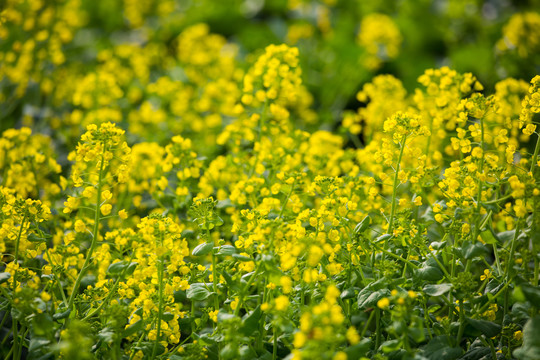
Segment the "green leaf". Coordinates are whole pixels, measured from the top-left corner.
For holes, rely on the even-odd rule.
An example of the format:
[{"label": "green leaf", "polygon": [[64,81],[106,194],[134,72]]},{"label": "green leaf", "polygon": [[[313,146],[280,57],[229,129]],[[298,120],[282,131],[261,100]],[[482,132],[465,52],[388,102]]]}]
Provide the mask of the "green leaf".
[{"label": "green leaf", "polygon": [[235,247],[231,245],[223,245],[221,246],[220,246],[219,250],[216,255],[223,256],[232,256],[236,251]]},{"label": "green leaf", "polygon": [[483,231],[480,235],[483,241],[487,244],[497,244],[498,242],[498,241],[491,229],[486,229],[488,230]]},{"label": "green leaf", "polygon": [[213,243],[202,243],[195,247],[192,253],[193,256],[201,256],[206,255],[212,251],[214,246]]},{"label": "green leaf", "polygon": [[528,301],[533,305],[537,307],[540,307],[540,288],[538,287],[534,287],[526,283],[522,283],[519,287],[524,298]]},{"label": "green leaf", "polygon": [[162,320],[167,322],[173,320],[174,318],[174,314],[173,314],[169,312],[164,312],[162,315]]},{"label": "green leaf", "polygon": [[418,278],[422,280],[433,281],[437,281],[443,278],[443,274],[441,270],[437,267],[424,265],[424,266],[416,270],[416,274]]},{"label": "green leaf", "polygon": [[[32,233],[27,236],[27,240],[31,242],[45,242],[47,239],[47,235],[46,237],[40,237],[35,234]],[[50,234],[48,237],[51,237]]]},{"label": "green leaf", "polygon": [[348,347],[344,350],[347,355],[347,359],[359,359],[364,356],[369,351],[372,342],[370,338],[364,338],[363,340],[356,344]]},{"label": "green leaf", "polygon": [[380,236],[375,239],[374,242],[377,243],[385,241],[391,238],[392,238],[393,235],[391,234],[384,234]]},{"label": "green leaf", "polygon": [[110,265],[107,270],[107,273],[111,275],[119,275],[126,267],[131,266],[132,263],[128,264],[124,261],[119,261],[121,262],[117,262]]},{"label": "green leaf", "polygon": [[237,260],[243,262],[255,261],[253,260],[255,259],[238,254],[232,254],[232,257]]},{"label": "green leaf", "polygon": [[425,286],[424,286],[423,290],[427,295],[432,296],[439,296],[444,294],[448,292],[452,289],[452,284],[447,283],[443,283],[441,284],[429,284]]},{"label": "green leaf", "polygon": [[355,234],[359,234],[363,232],[368,229],[368,228],[371,223],[371,219],[369,215],[367,215],[364,219],[355,226],[354,231]]},{"label": "green leaf", "polygon": [[382,343],[380,348],[381,348],[383,352],[388,353],[399,350],[402,346],[401,341],[400,339],[392,339],[394,340],[389,340]]},{"label": "green leaf", "polygon": [[213,294],[205,288],[207,287],[202,283],[193,283],[195,284],[191,284],[189,289],[187,290],[186,294],[188,299],[191,299],[197,301],[201,301],[206,299]]},{"label": "green leaf", "polygon": [[219,311],[217,315],[217,318],[219,323],[223,322],[236,318],[236,315],[228,313],[221,311]]},{"label": "green leaf", "polygon": [[71,313],[71,309],[68,309],[64,311],[59,310],[53,315],[53,319],[55,320],[59,320],[67,318],[70,314]]},{"label": "green leaf", "polygon": [[374,307],[379,300],[385,297],[389,297],[391,294],[388,289],[384,289],[373,291],[369,289],[365,288],[358,293],[358,305],[359,309],[364,309]]},{"label": "green leaf", "polygon": [[260,319],[262,316],[262,311],[259,304],[255,309],[244,316],[242,322],[242,326],[240,330],[244,335],[248,336],[254,333],[258,328]]},{"label": "green leaf", "polygon": [[462,349],[458,347],[452,347],[450,338],[444,335],[435,337],[422,349],[424,353],[422,355],[426,358],[430,360],[454,360],[459,358],[462,354]]},{"label": "green leaf", "polygon": [[110,327],[106,327],[102,329],[101,329],[98,334],[98,338],[106,343],[112,343],[114,339],[114,332],[112,328]]},{"label": "green leaf", "polygon": [[51,315],[45,312],[37,313],[32,320],[33,336],[46,336],[50,334],[55,328],[55,324],[52,319]]},{"label": "green leaf", "polygon": [[502,327],[498,324],[489,321],[466,318],[466,323],[476,330],[477,330],[487,337],[491,338],[497,335],[502,331]]},{"label": "green leaf", "polygon": [[463,255],[466,259],[472,259],[476,257],[480,257],[484,255],[489,254],[489,250],[481,243],[479,242],[474,243],[474,244],[469,241],[465,241],[462,247]]},{"label": "green leaf", "polygon": [[509,242],[514,238],[515,233],[515,229],[513,230],[507,231],[496,234],[496,236],[502,244]]},{"label": "green leaf", "polygon": [[540,317],[538,315],[528,320],[523,329],[523,342],[522,347],[515,350],[513,354],[517,359],[522,360],[531,360],[540,359]]},{"label": "green leaf", "polygon": [[486,347],[475,347],[477,348],[472,348],[459,359],[462,360],[473,360],[484,359],[485,356],[488,356],[491,352],[490,348]]},{"label": "green leaf", "polygon": [[228,271],[223,271],[222,274],[226,282],[228,287],[233,290],[237,290],[238,289],[238,285],[237,284],[233,279],[231,275],[230,275]]},{"label": "green leaf", "polygon": [[355,292],[353,288],[348,288],[341,292],[340,297],[340,298],[344,300],[345,299],[354,298],[355,294]]},{"label": "green leaf", "polygon": [[128,328],[124,329],[123,333],[122,334],[122,338],[126,338],[142,330],[144,324],[142,320],[138,320],[138,321],[130,325]]},{"label": "green leaf", "polygon": [[[41,349],[46,346],[50,344],[51,342],[49,339],[32,336],[29,343],[28,352],[28,358],[39,358],[39,355],[41,355],[41,352],[37,352]],[[53,355],[51,353],[50,357],[52,358]]]},{"label": "green leaf", "polygon": [[0,273],[0,284],[1,284],[7,281],[11,276],[11,274],[7,272],[4,272]]}]

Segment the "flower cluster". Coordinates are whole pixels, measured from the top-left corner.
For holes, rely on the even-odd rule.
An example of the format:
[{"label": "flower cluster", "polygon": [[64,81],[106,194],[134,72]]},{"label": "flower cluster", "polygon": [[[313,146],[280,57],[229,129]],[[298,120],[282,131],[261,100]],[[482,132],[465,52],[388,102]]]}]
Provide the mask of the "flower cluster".
[{"label": "flower cluster", "polygon": [[358,43],[365,48],[367,55],[365,62],[366,67],[371,68],[379,68],[384,61],[398,57],[400,46],[403,40],[400,30],[392,19],[388,15],[377,13],[366,15],[362,20],[358,36]]},{"label": "flower cluster", "polygon": [[[0,353],[4,358],[219,359],[410,359],[496,357],[532,358],[537,335],[540,211],[538,120],[540,77],[493,79],[478,71],[486,89],[474,75],[443,67],[423,71],[410,61],[410,21],[385,14],[420,7],[416,2],[395,4],[391,11],[374,2],[292,0],[285,3],[242,2],[242,33],[216,19],[238,20],[236,2],[131,0],[112,1],[96,6],[78,1],[9,1],[0,16],[0,59],[5,65],[0,92],[0,300],[2,307]],[[445,20],[457,30],[440,41],[443,47],[459,39],[459,26],[472,26],[469,12],[479,6],[449,3]],[[529,60],[535,45],[531,33],[520,34],[515,46]],[[459,67],[475,69],[464,57],[447,49],[449,61],[464,61]],[[272,28],[257,39],[258,30],[269,13],[272,19]],[[267,45],[277,38],[288,36],[289,45]],[[356,19],[363,19],[355,44]],[[493,75],[508,70],[502,62]],[[374,71],[404,75],[380,74],[370,79]]]}]

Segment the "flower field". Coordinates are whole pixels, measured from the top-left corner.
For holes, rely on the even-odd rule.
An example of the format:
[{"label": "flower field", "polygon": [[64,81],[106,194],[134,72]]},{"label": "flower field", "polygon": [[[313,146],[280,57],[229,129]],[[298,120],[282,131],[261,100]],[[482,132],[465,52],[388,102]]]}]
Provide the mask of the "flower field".
[{"label": "flower field", "polygon": [[419,360],[540,359],[540,74],[540,7],[539,1],[501,2],[482,0],[431,1],[261,0],[107,0],[5,0],[0,8],[0,354],[3,359],[142,359],[299,360],[414,359]]}]

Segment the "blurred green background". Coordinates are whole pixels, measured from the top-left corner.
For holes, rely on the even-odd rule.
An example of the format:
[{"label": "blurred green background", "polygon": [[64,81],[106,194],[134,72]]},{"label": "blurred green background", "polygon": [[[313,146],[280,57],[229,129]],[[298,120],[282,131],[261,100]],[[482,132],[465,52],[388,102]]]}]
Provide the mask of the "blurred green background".
[{"label": "blurred green background", "polygon": [[[361,106],[354,97],[363,85],[378,74],[392,74],[403,81],[405,88],[411,91],[417,86],[417,78],[428,68],[449,66],[461,72],[473,72],[490,93],[497,81],[509,77],[529,80],[540,71],[540,0],[417,0],[413,1],[315,0],[116,0],[99,1],[52,0],[39,7],[36,0],[7,1],[1,14],[0,58],[3,63],[9,60],[12,53],[29,39],[39,36],[38,29],[26,32],[10,11],[16,9],[23,19],[37,17],[46,9],[52,8],[55,19],[49,26],[53,28],[63,20],[72,33],[72,40],[60,45],[65,58],[61,63],[33,61],[33,74],[47,74],[66,68],[92,69],[98,52],[123,42],[154,43],[172,50],[176,38],[187,27],[201,22],[209,25],[211,32],[222,35],[239,47],[238,59],[246,67],[268,44],[281,43],[298,46],[300,50],[304,81],[314,98],[313,107],[320,117],[316,127],[331,128],[341,121],[342,110]],[[0,87],[2,95],[0,108],[1,130],[14,126],[20,119],[29,103],[40,109],[43,96],[39,76],[32,76],[22,91],[19,83],[8,76],[7,70],[0,70]],[[149,76],[154,80],[161,75],[156,70]],[[79,21],[70,21],[69,16],[77,17]]]}]

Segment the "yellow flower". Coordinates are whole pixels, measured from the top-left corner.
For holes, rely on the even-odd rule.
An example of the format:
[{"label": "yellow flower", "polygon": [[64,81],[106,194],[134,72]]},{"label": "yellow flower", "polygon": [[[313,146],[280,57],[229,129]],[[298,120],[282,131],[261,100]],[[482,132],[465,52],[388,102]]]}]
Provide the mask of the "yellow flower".
[{"label": "yellow flower", "polygon": [[339,351],[334,355],[332,360],[347,360],[348,358],[346,353],[342,351]]},{"label": "yellow flower", "polygon": [[307,340],[307,336],[302,332],[298,332],[294,334],[294,337],[293,344],[295,348],[299,348],[303,347]]},{"label": "yellow flower", "polygon": [[215,311],[210,311],[208,315],[209,315],[210,318],[213,322],[217,323],[218,320],[217,317],[219,310],[213,310]]},{"label": "yellow flower", "polygon": [[275,307],[277,311],[282,311],[286,309],[289,305],[289,301],[286,295],[281,295],[275,299]]},{"label": "yellow flower", "polygon": [[102,215],[106,216],[110,214],[112,209],[112,205],[110,204],[105,204],[101,206],[100,209]]},{"label": "yellow flower", "polygon": [[352,327],[349,327],[346,333],[346,337],[348,341],[351,345],[355,345],[356,344],[360,341],[360,337],[355,327],[354,326],[350,326]]},{"label": "yellow flower", "polygon": [[86,229],[86,227],[83,221],[79,219],[77,221],[76,219],[74,226],[75,230],[77,233],[81,233],[85,231]]},{"label": "yellow flower", "polygon": [[489,269],[485,269],[483,273],[484,274],[480,276],[480,280],[482,281],[490,277],[491,275],[491,273]]},{"label": "yellow flower", "polygon": [[390,300],[386,297],[385,297],[381,299],[377,302],[377,307],[378,307],[383,310],[388,308],[390,304]]},{"label": "yellow flower", "polygon": [[127,219],[128,215],[126,210],[124,209],[123,209],[118,212],[119,217],[124,220]]}]

